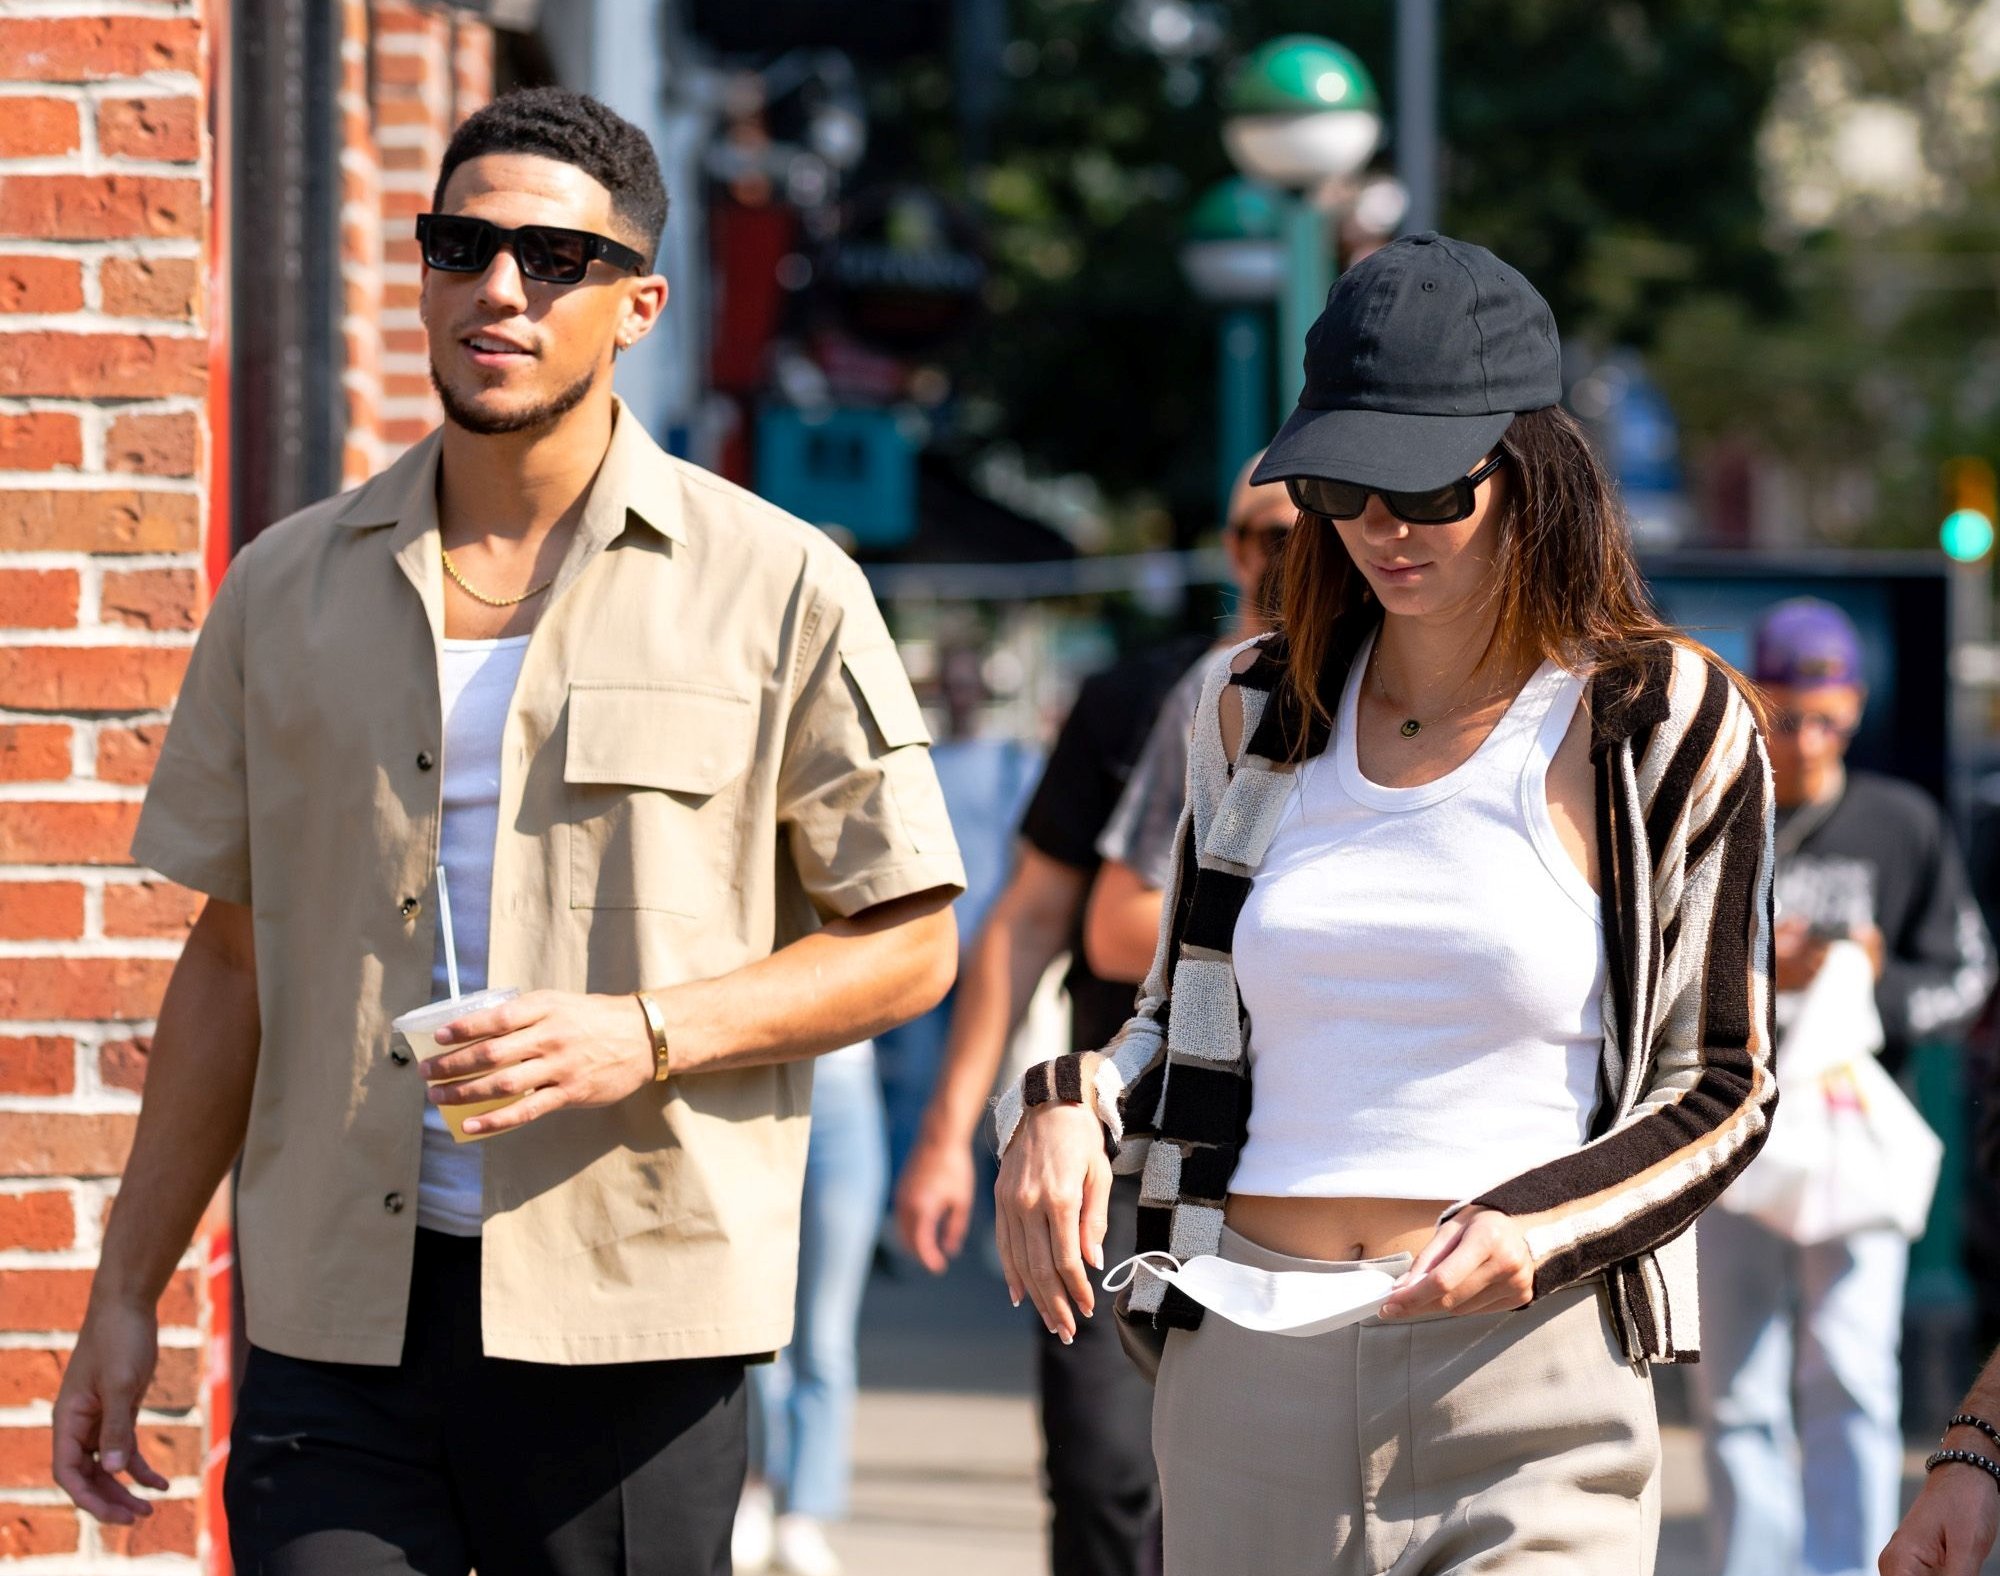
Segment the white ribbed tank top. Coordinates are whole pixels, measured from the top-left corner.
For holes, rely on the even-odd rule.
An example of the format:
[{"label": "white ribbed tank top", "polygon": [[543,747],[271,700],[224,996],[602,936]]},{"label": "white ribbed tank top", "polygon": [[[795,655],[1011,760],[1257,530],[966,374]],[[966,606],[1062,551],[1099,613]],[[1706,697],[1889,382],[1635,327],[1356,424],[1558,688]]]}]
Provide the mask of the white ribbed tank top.
[{"label": "white ribbed tank top", "polygon": [[[470,994],[486,988],[492,867],[497,836],[504,729],[530,637],[520,636],[492,640],[444,639],[441,649],[440,682],[444,728],[440,786],[442,815],[439,856],[449,881],[461,992]],[[481,1145],[454,1143],[439,1108],[425,1104],[418,1201],[419,1226],[457,1236],[480,1236],[483,1216],[483,1157]],[[434,951],[433,1000],[446,999],[449,989],[441,931]]]},{"label": "white ribbed tank top", "polygon": [[1373,637],[1353,660],[1330,749],[1307,764],[1236,925],[1233,958],[1250,1025],[1253,1090],[1247,1142],[1230,1188],[1236,1193],[1310,1197],[1465,1198],[1583,1144],[1597,1092],[1605,963],[1599,899],[1560,842],[1547,807],[1546,774],[1580,704],[1583,680],[1549,663],[1538,669],[1473,756],[1440,779],[1410,788],[1381,787],[1360,772],[1355,723]]}]

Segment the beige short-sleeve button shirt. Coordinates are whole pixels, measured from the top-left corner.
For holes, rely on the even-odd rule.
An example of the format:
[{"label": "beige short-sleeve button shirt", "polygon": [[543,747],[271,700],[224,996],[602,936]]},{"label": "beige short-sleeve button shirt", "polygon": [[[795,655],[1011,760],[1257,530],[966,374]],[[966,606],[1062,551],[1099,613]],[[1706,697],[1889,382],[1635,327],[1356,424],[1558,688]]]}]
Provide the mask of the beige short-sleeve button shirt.
[{"label": "beige short-sleeve button shirt", "polygon": [[[657,447],[622,407],[574,540],[528,646],[503,737],[487,978],[494,985],[615,993],[727,975],[838,915],[964,881],[917,704],[862,573],[820,532]],[[136,834],[135,857],[172,879],[254,910],[263,1039],[237,1200],[250,1339],[298,1358],[393,1365],[402,1351],[425,1095],[416,1067],[391,1055],[391,1018],[430,999],[443,739],[437,656],[443,610],[434,435],[371,483],[273,526],[236,558],[203,629]],[[676,1078],[605,1109],[563,1111],[485,1143],[482,1321],[488,1355],[564,1364],[768,1352],[789,1340],[811,1071],[805,1062]]]}]

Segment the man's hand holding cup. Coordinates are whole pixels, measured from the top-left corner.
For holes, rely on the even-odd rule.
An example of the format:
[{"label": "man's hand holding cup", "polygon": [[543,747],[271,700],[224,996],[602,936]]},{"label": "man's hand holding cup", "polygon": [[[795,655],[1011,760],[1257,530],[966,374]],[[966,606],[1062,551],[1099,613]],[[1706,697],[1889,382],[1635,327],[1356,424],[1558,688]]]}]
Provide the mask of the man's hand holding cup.
[{"label": "man's hand holding cup", "polygon": [[534,991],[477,1009],[438,1028],[433,1039],[438,1053],[423,1062],[421,1071],[430,1086],[429,1097],[451,1119],[457,1106],[484,1105],[478,1114],[465,1113],[462,1125],[466,1138],[482,1138],[517,1128],[565,1107],[597,1107],[621,1101],[654,1079],[655,1057],[647,1018],[635,997]]}]

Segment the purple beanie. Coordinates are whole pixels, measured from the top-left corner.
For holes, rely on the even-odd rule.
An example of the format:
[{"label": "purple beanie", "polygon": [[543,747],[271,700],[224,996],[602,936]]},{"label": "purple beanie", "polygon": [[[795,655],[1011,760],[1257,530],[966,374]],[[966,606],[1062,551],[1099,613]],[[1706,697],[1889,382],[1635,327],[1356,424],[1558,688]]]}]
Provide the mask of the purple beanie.
[{"label": "purple beanie", "polygon": [[1777,604],[1759,622],[1754,632],[1752,678],[1760,684],[1802,689],[1863,684],[1863,667],[1859,634],[1847,615],[1828,602],[1803,596]]}]

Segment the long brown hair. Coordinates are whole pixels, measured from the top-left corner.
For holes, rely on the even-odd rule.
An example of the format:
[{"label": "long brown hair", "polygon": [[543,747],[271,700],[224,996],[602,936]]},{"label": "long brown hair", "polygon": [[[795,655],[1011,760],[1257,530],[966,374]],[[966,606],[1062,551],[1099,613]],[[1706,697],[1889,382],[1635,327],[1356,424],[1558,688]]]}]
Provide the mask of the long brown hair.
[{"label": "long brown hair", "polygon": [[[1490,649],[1556,663],[1589,677],[1610,670],[1629,670],[1635,688],[1641,678],[1639,659],[1646,647],[1660,641],[1689,642],[1659,618],[1645,589],[1635,560],[1624,510],[1584,430],[1565,409],[1553,407],[1518,414],[1500,441],[1508,485],[1496,563],[1498,615]],[[1305,718],[1330,719],[1321,684],[1329,652],[1355,632],[1353,621],[1379,617],[1363,575],[1354,565],[1330,520],[1303,511],[1288,541],[1282,572],[1280,629],[1285,637],[1286,684]]]}]

